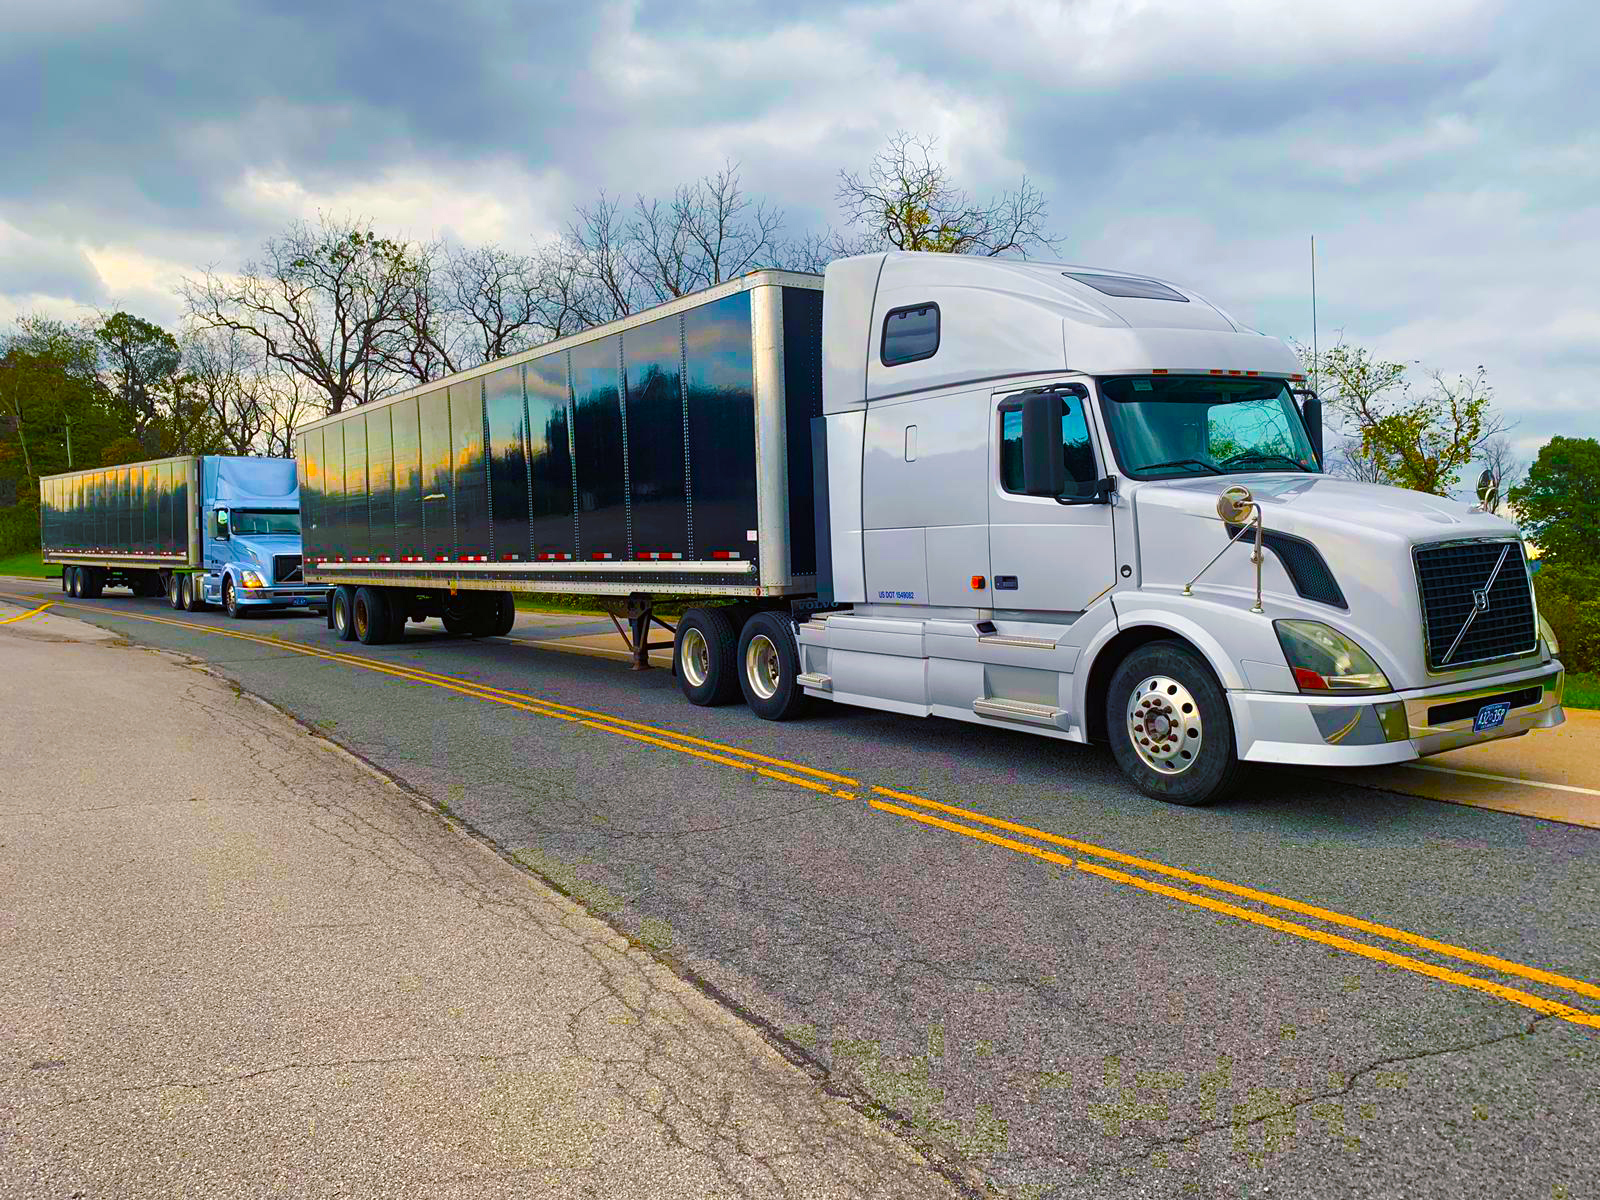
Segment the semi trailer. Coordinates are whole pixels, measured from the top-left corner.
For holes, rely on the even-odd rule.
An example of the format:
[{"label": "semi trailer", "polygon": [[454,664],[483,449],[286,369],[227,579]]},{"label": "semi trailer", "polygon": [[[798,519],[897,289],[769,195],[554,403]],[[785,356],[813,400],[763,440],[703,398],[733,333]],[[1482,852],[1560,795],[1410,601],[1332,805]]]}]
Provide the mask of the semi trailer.
[{"label": "semi trailer", "polygon": [[63,566],[62,588],[74,597],[97,598],[107,586],[127,586],[136,596],[166,596],[173,608],[194,612],[214,603],[236,618],[263,608],[322,608],[328,589],[308,583],[302,576],[298,484],[292,459],[209,455],[175,457],[42,477],[40,513],[43,561]]},{"label": "semi trailer", "polygon": [[[760,717],[780,721],[821,699],[919,717],[943,717],[1070,742],[1107,742],[1124,773],[1149,796],[1204,805],[1230,792],[1251,762],[1351,766],[1391,763],[1561,724],[1563,673],[1554,636],[1538,614],[1526,549],[1514,524],[1448,499],[1324,474],[1321,411],[1293,352],[1182,285],[1119,270],[944,255],[889,253],[839,259],[820,277],[767,270],[307,426],[298,440],[307,581],[328,587],[328,622],[339,637],[382,643],[430,615],[467,637],[509,632],[515,592],[573,592],[624,599],[635,667],[647,668],[653,625],[669,629],[678,685],[695,705],[743,701]],[[700,598],[673,625],[654,614],[656,596]]]}]

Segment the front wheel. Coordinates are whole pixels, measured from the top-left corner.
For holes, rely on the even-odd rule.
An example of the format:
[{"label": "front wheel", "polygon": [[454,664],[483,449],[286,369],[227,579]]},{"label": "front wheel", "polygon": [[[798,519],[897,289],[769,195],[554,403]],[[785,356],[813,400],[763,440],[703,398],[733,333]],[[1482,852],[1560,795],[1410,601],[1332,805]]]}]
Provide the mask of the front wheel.
[{"label": "front wheel", "polygon": [[229,617],[236,620],[243,619],[247,611],[239,605],[234,579],[230,576],[224,580],[223,596],[224,608]]},{"label": "front wheel", "polygon": [[1202,657],[1184,642],[1158,640],[1135,649],[1116,669],[1108,689],[1105,718],[1112,751],[1123,773],[1150,797],[1185,806],[1203,806],[1224,798],[1237,787],[1245,771],[1236,754],[1233,726],[1225,692]]}]

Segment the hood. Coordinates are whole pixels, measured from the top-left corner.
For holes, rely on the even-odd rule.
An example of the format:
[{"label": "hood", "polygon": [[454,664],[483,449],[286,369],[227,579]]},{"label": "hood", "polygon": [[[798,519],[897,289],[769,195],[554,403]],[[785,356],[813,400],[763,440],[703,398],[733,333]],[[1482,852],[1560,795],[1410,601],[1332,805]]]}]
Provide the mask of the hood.
[{"label": "hood", "polygon": [[[1181,588],[1205,569],[1193,590],[1196,595],[1228,596],[1230,604],[1254,595],[1253,534],[1245,534],[1210,567],[1206,564],[1226,546],[1229,531],[1216,512],[1217,497],[1229,485],[1244,484],[1261,505],[1265,530],[1300,538],[1316,550],[1336,586],[1332,600],[1314,598],[1326,589],[1309,587],[1312,597],[1300,594],[1281,555],[1304,553],[1291,544],[1281,550],[1269,545],[1262,562],[1263,601],[1269,616],[1318,619],[1352,634],[1378,660],[1398,688],[1428,683],[1418,632],[1422,617],[1412,548],[1426,543],[1481,538],[1517,538],[1520,532],[1511,522],[1452,500],[1403,489],[1293,472],[1242,476],[1198,478],[1135,484],[1128,489],[1137,530],[1140,585],[1162,589]],[[1302,558],[1301,580],[1310,578]]]},{"label": "hood", "polygon": [[1401,488],[1294,472],[1242,476],[1191,478],[1139,485],[1135,507],[1141,512],[1194,516],[1220,523],[1215,510],[1216,499],[1227,486],[1243,483],[1261,504],[1266,527],[1314,539],[1321,535],[1358,531],[1382,541],[1400,541],[1408,545],[1467,537],[1518,537],[1517,527],[1502,518],[1473,510],[1462,502]]},{"label": "hood", "polygon": [[270,568],[274,555],[300,555],[302,551],[302,542],[299,536],[276,534],[235,534],[229,540],[229,558],[239,562],[252,561]]}]

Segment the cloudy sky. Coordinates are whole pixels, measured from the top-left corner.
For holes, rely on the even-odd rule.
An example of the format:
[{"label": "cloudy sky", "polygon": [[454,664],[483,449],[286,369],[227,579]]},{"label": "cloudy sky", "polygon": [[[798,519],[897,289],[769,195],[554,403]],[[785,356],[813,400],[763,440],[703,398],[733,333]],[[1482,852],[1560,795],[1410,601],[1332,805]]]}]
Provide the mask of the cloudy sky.
[{"label": "cloudy sky", "polygon": [[748,190],[785,207],[792,233],[831,222],[837,170],[862,168],[896,128],[935,136],[960,181],[981,193],[1028,174],[1047,194],[1063,260],[1160,274],[1198,288],[1261,330],[1309,341],[1308,237],[1317,235],[1320,331],[1452,373],[1484,366],[1526,454],[1555,432],[1600,436],[1595,387],[1600,356],[1600,5],[1590,0],[1071,0],[1004,3],[681,0],[671,3],[308,3],[303,0],[9,0],[0,13],[0,324],[20,313],[118,306],[175,326],[175,281],[202,266],[235,267],[290,219],[323,210],[372,216],[388,232],[525,246],[553,232],[596,191],[658,193],[736,159]]}]

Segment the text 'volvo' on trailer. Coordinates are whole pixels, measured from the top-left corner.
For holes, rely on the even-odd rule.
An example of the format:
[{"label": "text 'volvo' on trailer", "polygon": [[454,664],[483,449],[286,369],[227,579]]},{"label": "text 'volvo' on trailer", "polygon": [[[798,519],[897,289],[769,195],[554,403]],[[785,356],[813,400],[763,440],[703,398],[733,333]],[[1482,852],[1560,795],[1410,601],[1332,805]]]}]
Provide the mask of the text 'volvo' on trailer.
[{"label": "text 'volvo' on trailer", "polygon": [[759,716],[782,720],[817,698],[916,716],[939,716],[1071,742],[1107,741],[1126,775],[1149,795],[1189,805],[1225,796],[1250,762],[1356,766],[1396,762],[1562,723],[1563,668],[1537,606],[1524,544],[1514,524],[1448,499],[1324,475],[1320,407],[1286,344],[1248,329],[1194,291],[1153,277],[1060,264],[893,252],[837,260],[818,278],[768,270],[306,427],[299,444],[308,580],[329,587],[329,622],[341,636],[383,642],[429,614],[475,637],[508,632],[516,590],[627,595],[635,666],[646,666],[653,595],[704,597],[674,627],[674,668],[686,697],[700,705],[743,699]]}]

